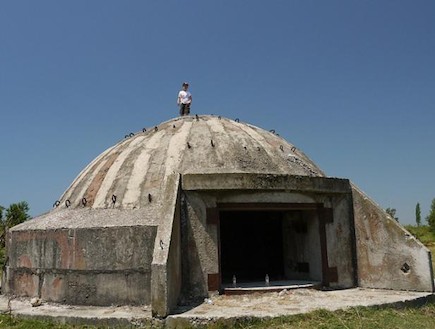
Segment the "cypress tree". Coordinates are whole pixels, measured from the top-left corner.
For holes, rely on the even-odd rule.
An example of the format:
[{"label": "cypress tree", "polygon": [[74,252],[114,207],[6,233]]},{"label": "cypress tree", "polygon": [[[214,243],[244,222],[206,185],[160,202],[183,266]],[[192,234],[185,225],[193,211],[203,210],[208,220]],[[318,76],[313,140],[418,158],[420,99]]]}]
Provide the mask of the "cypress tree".
[{"label": "cypress tree", "polygon": [[433,232],[435,232],[435,199],[433,199],[431,205],[430,213],[429,214],[426,218],[428,224]]},{"label": "cypress tree", "polygon": [[416,220],[417,226],[420,226],[421,224],[421,213],[420,204],[418,203],[417,202],[415,212],[416,216]]}]

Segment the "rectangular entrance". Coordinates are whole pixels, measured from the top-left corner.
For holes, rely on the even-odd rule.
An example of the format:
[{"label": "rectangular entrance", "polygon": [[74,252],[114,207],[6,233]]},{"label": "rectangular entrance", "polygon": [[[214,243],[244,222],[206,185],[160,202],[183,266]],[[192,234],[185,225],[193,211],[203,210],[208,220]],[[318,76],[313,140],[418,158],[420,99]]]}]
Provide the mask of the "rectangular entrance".
[{"label": "rectangular entrance", "polygon": [[283,242],[281,237],[282,227],[282,214],[279,212],[232,211],[223,211],[220,215],[221,269],[223,283],[231,283],[234,274],[239,282],[260,281],[264,280],[266,274],[275,279],[284,279],[283,251]]},{"label": "rectangular entrance", "polygon": [[270,283],[297,280],[322,281],[322,256],[320,243],[318,219],[315,210],[254,210],[219,210],[220,258],[221,285],[228,287],[232,285],[233,276],[235,276],[238,284],[264,283],[267,273]]}]

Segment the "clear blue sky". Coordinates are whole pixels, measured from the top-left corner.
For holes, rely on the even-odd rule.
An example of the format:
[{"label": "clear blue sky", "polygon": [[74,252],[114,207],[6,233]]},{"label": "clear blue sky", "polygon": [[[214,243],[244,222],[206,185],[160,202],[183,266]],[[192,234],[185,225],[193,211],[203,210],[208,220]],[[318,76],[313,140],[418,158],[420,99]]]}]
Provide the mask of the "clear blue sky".
[{"label": "clear blue sky", "polygon": [[140,0],[118,1],[2,0],[0,6],[0,204],[4,206],[23,200],[29,202],[32,216],[48,211],[85,165],[106,149],[121,140],[126,133],[138,131],[177,116],[176,96],[182,81],[189,81],[194,99],[192,113],[217,114],[253,124],[268,130],[272,129],[302,150],[330,176],[350,179],[381,206],[396,208],[400,223],[415,223],[415,204],[420,201],[423,218],[427,215],[435,192],[435,1],[363,0],[203,1]]}]

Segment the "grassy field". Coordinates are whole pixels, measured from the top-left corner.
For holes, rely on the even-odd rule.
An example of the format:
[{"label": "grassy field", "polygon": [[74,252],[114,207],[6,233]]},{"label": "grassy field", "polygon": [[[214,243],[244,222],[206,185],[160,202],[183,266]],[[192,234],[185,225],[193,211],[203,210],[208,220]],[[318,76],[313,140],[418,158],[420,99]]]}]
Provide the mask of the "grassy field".
[{"label": "grassy field", "polygon": [[435,272],[435,243],[432,243],[429,245],[426,246],[431,250],[432,256],[432,264],[434,274]]},{"label": "grassy field", "polygon": [[418,329],[435,328],[435,304],[430,304],[420,308],[397,309],[389,308],[382,309],[366,308],[352,308],[347,310],[332,312],[323,310],[319,310],[305,315],[297,315],[261,321],[248,321],[230,325],[221,325],[209,326],[209,328],[218,329],[228,329],[232,328],[239,329],[263,329],[267,328],[286,329],[291,329],[295,328],[302,329],[316,328],[329,329],[337,328],[356,329],[371,329],[388,328],[403,329],[408,328]]},{"label": "grassy field", "polygon": [[434,232],[430,230],[428,226],[421,226],[417,227],[417,226],[408,225],[404,227],[412,234],[420,240],[423,244],[431,250],[432,256],[432,264],[435,274],[435,234]]}]

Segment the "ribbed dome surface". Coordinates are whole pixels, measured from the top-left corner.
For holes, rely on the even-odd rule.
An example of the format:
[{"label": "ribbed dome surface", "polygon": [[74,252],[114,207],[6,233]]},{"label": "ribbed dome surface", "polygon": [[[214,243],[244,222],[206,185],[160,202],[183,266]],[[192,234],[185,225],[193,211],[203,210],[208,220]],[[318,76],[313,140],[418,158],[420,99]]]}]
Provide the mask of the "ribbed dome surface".
[{"label": "ribbed dome surface", "polygon": [[154,201],[163,202],[161,190],[170,174],[175,173],[256,173],[285,174],[309,176],[324,176],[323,172],[304,154],[276,134],[245,123],[214,116],[189,116],[173,119],[139,133],[130,136],[104,152],[88,165],[78,176],[59,200],[62,207],[66,202],[71,208],[80,207],[86,202],[86,207],[97,208],[106,208],[111,207],[127,209],[137,209],[148,203],[151,197]]}]

